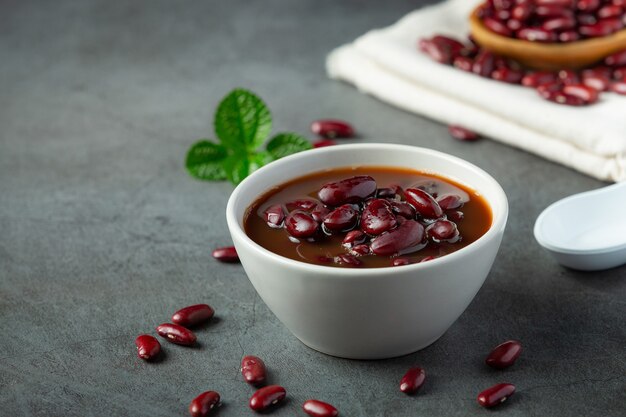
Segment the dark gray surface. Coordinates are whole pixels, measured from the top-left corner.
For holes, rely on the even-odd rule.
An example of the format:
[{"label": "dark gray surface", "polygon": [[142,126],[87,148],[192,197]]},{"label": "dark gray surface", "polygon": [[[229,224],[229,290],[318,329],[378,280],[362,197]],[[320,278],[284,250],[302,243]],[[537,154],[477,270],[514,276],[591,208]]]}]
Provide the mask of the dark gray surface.
[{"label": "dark gray surface", "polygon": [[[0,416],[184,416],[190,399],[207,388],[219,391],[225,401],[220,416],[252,415],[245,405],[253,390],[242,382],[237,368],[243,353],[262,356],[271,370],[270,381],[286,386],[290,398],[273,416],[303,415],[299,405],[311,396],[334,403],[344,416],[425,416],[492,415],[474,402],[478,391],[502,380],[517,384],[518,393],[495,413],[513,416],[624,416],[626,412],[626,268],[597,273],[579,273],[561,268],[536,244],[531,233],[534,220],[543,207],[566,195],[602,186],[599,182],[517,150],[486,140],[467,145],[450,139],[444,126],[394,109],[360,94],[349,86],[325,79],[324,54],[371,28],[388,25],[421,3],[409,1],[215,1],[206,3],[179,1],[24,1],[0,1],[0,339]],[[348,119],[360,130],[363,142],[385,141],[427,146],[457,155],[481,166],[499,180],[510,198],[510,220],[499,256],[481,292],[456,324],[435,345],[415,354],[387,361],[349,361],[326,356],[301,345],[276,319],[257,296],[240,266],[219,264],[210,257],[211,248],[230,243],[224,215],[230,184],[193,181],[183,170],[184,153],[197,137],[212,136],[211,115],[220,98],[236,85],[257,91],[271,106],[277,128],[306,132],[312,119],[329,116]],[[137,334],[151,331],[178,307],[204,301],[216,307],[218,320],[197,333],[202,346],[191,349],[163,343],[167,355],[161,363],[147,364],[136,358],[133,340]],[[492,346],[510,337],[523,341],[525,351],[515,366],[507,371],[490,371],[481,363]],[[398,380],[408,367],[419,364],[428,371],[428,383],[416,398],[399,393]]]}]

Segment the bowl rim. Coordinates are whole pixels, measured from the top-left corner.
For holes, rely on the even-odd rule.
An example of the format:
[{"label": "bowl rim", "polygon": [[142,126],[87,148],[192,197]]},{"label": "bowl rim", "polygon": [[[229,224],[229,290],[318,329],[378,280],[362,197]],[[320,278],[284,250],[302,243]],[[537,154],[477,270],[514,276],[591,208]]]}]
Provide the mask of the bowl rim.
[{"label": "bowl rim", "polygon": [[[386,143],[361,143],[357,144],[345,144],[308,150],[284,157],[260,168],[242,181],[233,191],[229,197],[226,210],[227,224],[230,232],[259,255],[291,268],[302,270],[322,276],[369,277],[391,274],[401,274],[414,271],[426,270],[455,260],[460,257],[466,256],[481,249],[488,242],[497,237],[506,224],[509,210],[507,197],[500,184],[484,170],[473,164],[458,157],[428,148],[409,145]],[[493,203],[485,198],[492,211],[492,223],[486,233],[470,244],[454,252],[427,262],[410,264],[399,267],[393,266],[373,268],[344,268],[308,263],[291,259],[275,253],[254,242],[244,231],[235,215],[235,202],[244,189],[252,182],[254,178],[269,171],[281,169],[284,165],[291,164],[296,161],[314,156],[320,157],[325,154],[347,150],[375,150],[400,152],[404,151],[417,152],[438,157],[471,170],[491,182],[502,203],[502,213],[494,213]],[[263,191],[269,190],[274,186],[280,184],[268,184]],[[347,163],[336,167],[348,166],[351,164]],[[304,172],[299,175],[304,176],[308,172]],[[470,184],[465,184],[471,188],[475,188]],[[446,175],[439,174],[446,179]]]}]

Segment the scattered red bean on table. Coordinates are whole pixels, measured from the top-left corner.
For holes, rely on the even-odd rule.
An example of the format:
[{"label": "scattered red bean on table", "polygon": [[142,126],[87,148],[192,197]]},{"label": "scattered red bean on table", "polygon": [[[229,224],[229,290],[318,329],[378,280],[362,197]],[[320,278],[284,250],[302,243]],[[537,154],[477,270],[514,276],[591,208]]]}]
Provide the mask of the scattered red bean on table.
[{"label": "scattered red bean on table", "polygon": [[515,390],[515,385],[508,383],[499,383],[483,391],[478,395],[477,400],[480,405],[484,407],[490,408],[500,404],[506,401],[510,397],[514,394]]},{"label": "scattered red bean on table", "polygon": [[249,407],[253,410],[258,412],[267,410],[285,399],[286,395],[286,390],[282,387],[278,385],[270,385],[259,389],[253,394],[249,401]]},{"label": "scattered red bean on table", "polygon": [[325,138],[331,139],[340,138],[350,138],[354,136],[354,128],[348,123],[344,121],[335,119],[324,119],[315,121],[311,125],[311,130],[313,133]]},{"label": "scattered red bean on table", "polygon": [[425,381],[426,376],[425,372],[422,368],[418,367],[413,367],[408,370],[402,378],[400,382],[400,391],[407,394],[413,394],[417,392],[423,385]]},{"label": "scattered red bean on table", "polygon": [[196,337],[194,333],[188,329],[182,326],[176,324],[168,323],[163,323],[156,328],[157,333],[169,341],[175,344],[186,346],[192,346],[196,341]]},{"label": "scattered red bean on table", "polygon": [[205,417],[209,416],[214,409],[219,406],[220,402],[220,396],[218,392],[212,391],[206,391],[199,395],[190,402],[189,408],[189,412],[192,417]]},{"label": "scattered red bean on table", "polygon": [[497,369],[503,369],[512,366],[521,354],[522,348],[521,343],[516,340],[509,340],[502,343],[494,348],[487,357],[485,363],[490,366]]},{"label": "scattered red bean on table", "polygon": [[228,247],[223,247],[213,250],[212,255],[215,259],[221,262],[228,263],[239,263],[239,258],[236,249],[232,245]]},{"label": "scattered red bean on table", "polygon": [[249,355],[242,358],[241,365],[241,372],[243,377],[246,382],[252,385],[258,385],[264,383],[266,379],[266,368],[264,363],[258,356]]},{"label": "scattered red bean on table", "polygon": [[135,344],[137,348],[137,354],[139,358],[149,361],[154,359],[158,356],[161,351],[161,346],[157,339],[150,335],[144,334],[139,336],[135,340]]},{"label": "scattered red bean on table", "polygon": [[197,304],[189,306],[183,308],[174,313],[171,319],[172,323],[185,327],[193,327],[209,320],[214,316],[214,309],[207,304]]},{"label": "scattered red bean on table", "polygon": [[304,412],[313,417],[335,417],[339,415],[338,411],[335,407],[328,403],[313,399],[311,399],[304,402],[302,407]]}]

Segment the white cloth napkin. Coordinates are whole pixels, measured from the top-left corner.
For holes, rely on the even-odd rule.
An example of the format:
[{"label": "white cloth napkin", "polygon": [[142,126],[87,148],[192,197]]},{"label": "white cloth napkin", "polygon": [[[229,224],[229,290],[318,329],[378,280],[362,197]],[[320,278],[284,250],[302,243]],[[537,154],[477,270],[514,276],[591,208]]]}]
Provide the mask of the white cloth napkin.
[{"label": "white cloth napkin", "polygon": [[423,115],[447,124],[458,124],[491,138],[536,154],[602,180],[617,181],[626,180],[626,97],[611,93],[602,93],[600,102],[586,107],[571,107],[552,103],[540,98],[534,89],[490,80],[435,62],[416,48],[418,39],[440,33],[464,40],[469,32],[467,18],[470,12],[481,0],[449,0],[442,3],[412,12],[390,27],[369,32],[349,44],[337,48],[327,57],[327,70],[330,77],[351,83],[364,92],[405,110]]}]

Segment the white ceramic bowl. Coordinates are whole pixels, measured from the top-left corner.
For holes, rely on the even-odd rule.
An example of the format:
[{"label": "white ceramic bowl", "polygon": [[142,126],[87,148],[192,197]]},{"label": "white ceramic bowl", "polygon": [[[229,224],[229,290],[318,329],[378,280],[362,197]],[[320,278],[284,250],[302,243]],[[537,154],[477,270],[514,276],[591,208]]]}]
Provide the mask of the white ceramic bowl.
[{"label": "white ceramic bowl", "polygon": [[[386,144],[357,144],[322,148],[292,155],[267,165],[246,178],[232,193],[227,206],[227,223],[242,264],[251,282],[263,300],[280,321],[302,342],[315,350],[335,356],[357,359],[378,359],[404,355],[426,347],[441,337],[467,307],[482,285],[493,263],[503,235],[508,213],[507,197],[499,184],[483,170],[461,159],[433,150],[410,146]],[[486,234],[465,248],[429,262],[398,267],[349,269],[314,265],[289,259],[268,251],[251,240],[243,231],[243,219],[246,208],[265,191],[290,179],[328,168],[363,165],[402,167],[437,173],[466,185],[480,193],[489,202],[493,215],[493,222]]]}]

